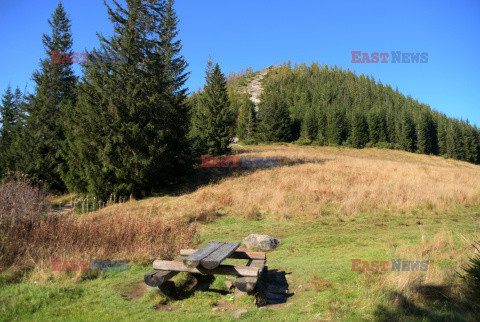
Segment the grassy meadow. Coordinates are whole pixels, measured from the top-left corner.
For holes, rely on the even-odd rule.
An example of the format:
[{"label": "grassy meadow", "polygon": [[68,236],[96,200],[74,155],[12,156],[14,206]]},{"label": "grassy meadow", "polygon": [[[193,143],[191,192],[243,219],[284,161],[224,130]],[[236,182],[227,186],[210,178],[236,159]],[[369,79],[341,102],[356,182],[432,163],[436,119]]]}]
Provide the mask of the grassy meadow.
[{"label": "grassy meadow", "polygon": [[[60,243],[82,246],[62,256],[63,247],[53,248],[48,252],[62,258],[103,258],[132,260],[129,269],[123,272],[53,272],[47,253],[27,252],[23,256],[32,260],[13,265],[0,274],[0,320],[163,320],[234,319],[234,313],[241,309],[248,310],[241,318],[249,320],[472,320],[478,319],[477,307],[466,295],[466,284],[462,278],[463,268],[475,254],[472,243],[480,238],[480,167],[469,163],[436,157],[389,150],[281,145],[236,147],[235,154],[279,158],[279,166],[270,168],[197,168],[195,178],[183,186],[155,197],[115,204],[94,212],[74,215],[79,234],[65,239]],[[174,279],[179,291],[172,297],[157,291],[147,291],[142,276],[151,269],[150,256],[172,257],[177,250],[164,249],[159,254],[145,242],[135,241],[137,250],[129,248],[125,253],[107,245],[115,245],[114,238],[101,237],[101,225],[120,226],[115,239],[135,240],[135,234],[146,238],[162,227],[156,220],[171,223],[167,231],[180,235],[192,224],[197,235],[181,241],[187,246],[202,246],[211,241],[240,241],[251,233],[268,234],[282,240],[278,248],[267,255],[268,270],[284,273],[289,286],[287,303],[257,307],[253,295],[235,300],[225,285],[226,277],[218,277],[207,291],[190,290],[188,274],[179,274]],[[352,271],[352,258],[364,261],[429,260],[428,271]],[[124,218],[134,218],[155,229],[144,229]],[[89,237],[99,240],[91,251],[87,248]],[[159,248],[163,248],[173,241],[158,238]],[[31,264],[24,275],[17,272],[26,262]],[[136,233],[121,234],[127,228]]]}]

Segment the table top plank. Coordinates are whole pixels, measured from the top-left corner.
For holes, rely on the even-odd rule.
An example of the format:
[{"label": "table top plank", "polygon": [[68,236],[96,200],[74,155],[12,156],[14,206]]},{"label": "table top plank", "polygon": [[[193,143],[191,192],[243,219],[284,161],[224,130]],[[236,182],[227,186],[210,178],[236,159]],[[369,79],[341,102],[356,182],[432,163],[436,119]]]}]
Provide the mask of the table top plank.
[{"label": "table top plank", "polygon": [[[261,260],[266,260],[266,253],[264,252],[253,252],[239,251],[237,250],[230,255],[229,258],[236,259],[245,259],[250,260],[248,259]],[[189,256],[197,251],[197,249],[181,249],[180,251],[180,255],[185,257]]]},{"label": "table top plank", "polygon": [[201,264],[204,268],[209,269],[213,269],[219,266],[221,263],[223,261],[231,255],[240,246],[240,243],[234,243],[225,243],[218,248],[207,256],[201,260]]},{"label": "table top plank", "polygon": [[200,264],[201,260],[208,256],[226,243],[220,242],[212,241],[192,254],[187,257],[183,259],[183,263],[187,266],[191,268],[195,268],[196,267]]}]

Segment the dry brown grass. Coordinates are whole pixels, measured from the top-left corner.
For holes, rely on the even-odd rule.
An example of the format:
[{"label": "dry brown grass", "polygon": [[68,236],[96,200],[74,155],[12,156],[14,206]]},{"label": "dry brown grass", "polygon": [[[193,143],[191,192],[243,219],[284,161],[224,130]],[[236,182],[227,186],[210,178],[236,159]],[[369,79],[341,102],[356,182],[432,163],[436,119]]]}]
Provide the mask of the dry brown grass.
[{"label": "dry brown grass", "polygon": [[[407,299],[413,303],[424,306],[427,303],[451,301],[449,302],[467,303],[465,296],[465,285],[460,276],[464,274],[463,270],[470,258],[473,257],[475,250],[472,246],[473,240],[465,237],[457,232],[455,236],[451,231],[443,230],[436,234],[429,240],[424,240],[417,244],[400,248],[395,251],[396,256],[405,260],[429,260],[428,271],[412,271],[390,272],[381,279],[377,285],[379,289],[384,286],[393,291],[397,295],[394,302],[400,299]],[[398,305],[401,303],[393,303]]]},{"label": "dry brown grass", "polygon": [[330,289],[332,286],[330,282],[321,276],[319,275],[322,275],[318,272],[315,272],[310,280],[310,283],[314,286],[315,290],[320,291],[324,291]]},{"label": "dry brown grass", "polygon": [[55,215],[44,211],[43,205],[45,196],[40,188],[21,180],[0,184],[0,206],[2,210],[0,214],[0,271],[7,269],[18,271],[35,268],[40,271],[51,269],[51,259],[86,261],[93,259],[114,260],[132,260],[138,262],[144,262],[159,258],[172,259],[181,249],[194,247],[196,242],[196,225],[184,221],[180,218],[168,220],[157,217],[135,217],[123,211],[114,211],[101,216],[85,220],[69,215]]},{"label": "dry brown grass", "polygon": [[32,222],[19,221],[15,223],[2,221],[2,231],[0,260],[1,268],[12,266],[23,268],[32,268],[42,263],[47,263],[52,259],[91,261],[91,259],[132,260],[139,262],[144,262],[158,258],[167,258],[171,259],[183,248],[194,247],[196,227],[179,219],[171,221],[163,221],[159,218],[138,218],[120,215],[99,217],[92,220],[77,221],[72,217],[50,215],[45,218],[39,219]]},{"label": "dry brown grass", "polygon": [[105,209],[121,208],[135,214],[159,213],[163,216],[187,218],[191,220],[209,220],[223,214],[242,216],[248,218],[261,216],[279,219],[295,217],[299,219],[312,219],[323,215],[328,209],[335,208],[344,216],[365,212],[377,212],[388,211],[392,213],[411,210],[416,207],[438,210],[478,203],[480,199],[480,167],[469,163],[399,151],[372,149],[341,149],[330,147],[262,146],[249,148],[238,153],[259,156],[277,156],[281,159],[279,167],[254,171],[245,171],[241,169],[213,184],[202,186],[192,193],[188,193],[180,196],[151,198]]}]

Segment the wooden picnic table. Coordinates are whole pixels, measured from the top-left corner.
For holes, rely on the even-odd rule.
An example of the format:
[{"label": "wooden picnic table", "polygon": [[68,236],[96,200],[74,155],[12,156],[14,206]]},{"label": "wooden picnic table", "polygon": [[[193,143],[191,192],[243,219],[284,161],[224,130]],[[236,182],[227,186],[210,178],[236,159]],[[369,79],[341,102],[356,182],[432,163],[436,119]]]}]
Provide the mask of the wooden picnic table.
[{"label": "wooden picnic table", "polygon": [[[211,275],[217,274],[237,276],[235,283],[236,288],[242,292],[250,292],[254,290],[260,276],[265,268],[266,256],[265,252],[251,252],[237,251],[241,243],[232,243],[212,241],[205,246],[199,249],[182,249],[179,257],[172,261],[156,260],[153,263],[153,270],[145,275],[144,280],[147,285],[153,287],[159,287],[166,281],[181,272],[197,273]],[[226,258],[243,259],[249,260],[246,266],[230,265],[225,265],[221,264]]]}]

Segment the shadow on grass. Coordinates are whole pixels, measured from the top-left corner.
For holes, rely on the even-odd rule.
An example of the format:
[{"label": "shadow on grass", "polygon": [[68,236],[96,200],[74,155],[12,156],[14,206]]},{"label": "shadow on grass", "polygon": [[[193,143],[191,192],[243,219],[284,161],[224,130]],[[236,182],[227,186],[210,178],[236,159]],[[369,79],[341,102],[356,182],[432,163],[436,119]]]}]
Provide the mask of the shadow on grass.
[{"label": "shadow on grass", "polygon": [[284,271],[279,271],[275,269],[271,270],[265,271],[261,280],[257,287],[256,300],[257,298],[257,306],[265,306],[286,303],[289,297],[293,296],[293,294],[289,293],[289,287],[288,282],[286,278],[287,273]]},{"label": "shadow on grass", "polygon": [[452,286],[423,285],[411,288],[411,295],[407,298],[404,294],[395,291],[390,293],[390,306],[381,305],[377,306],[374,315],[377,321],[396,321],[413,320],[440,321],[474,321],[479,318],[480,314],[478,310],[471,302],[453,294]]},{"label": "shadow on grass", "polygon": [[[255,289],[255,290],[248,294],[255,295],[257,306],[263,306],[286,303],[288,298],[294,295],[289,293],[288,294],[289,286],[286,277],[287,273],[283,271],[273,270],[269,270],[264,272]],[[173,281],[167,281],[160,286],[160,290],[172,301],[180,301],[194,296],[195,292],[199,292],[206,291],[226,295],[233,292],[228,290],[221,290],[210,287],[215,280],[214,275],[189,274],[189,278],[183,283],[176,286]]]},{"label": "shadow on grass", "polygon": [[191,297],[198,291],[204,291],[209,290],[210,285],[214,282],[215,278],[213,275],[192,274],[188,274],[188,279],[182,285],[176,286],[173,281],[166,281],[159,287],[163,294],[164,294],[171,300],[175,301],[179,301],[184,300]]}]

